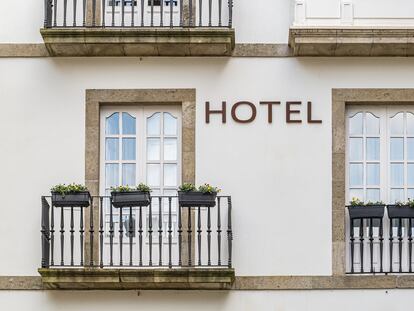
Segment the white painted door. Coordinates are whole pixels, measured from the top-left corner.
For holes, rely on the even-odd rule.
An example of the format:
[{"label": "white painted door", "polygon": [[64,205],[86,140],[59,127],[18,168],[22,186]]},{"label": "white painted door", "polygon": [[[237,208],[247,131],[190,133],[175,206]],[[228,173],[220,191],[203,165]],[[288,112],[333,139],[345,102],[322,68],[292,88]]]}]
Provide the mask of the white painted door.
[{"label": "white painted door", "polygon": [[[132,264],[137,265],[141,264],[148,265],[150,261],[150,251],[153,265],[169,265],[169,240],[168,236],[169,214],[169,202],[168,198],[159,199],[154,196],[176,196],[176,191],[181,181],[181,108],[177,106],[145,106],[103,107],[101,111],[101,144],[100,189],[101,195],[109,196],[111,187],[121,185],[135,186],[142,182],[148,184],[152,189],[153,202],[151,208],[151,218],[149,208],[142,208],[122,209],[122,215],[119,209],[112,208],[112,216],[114,227],[113,252],[112,261],[114,265],[119,265],[122,250],[122,265],[129,265],[131,261],[130,253],[132,247]],[[110,234],[110,228],[111,212],[109,200],[105,200],[105,243],[104,251],[105,265],[110,264],[111,251]],[[177,201],[174,197],[171,201],[171,222],[173,234],[172,241],[172,256],[175,260],[179,257],[176,238],[177,226]],[[120,228],[123,232],[122,242],[120,238]],[[139,234],[142,228],[142,236]],[[130,236],[130,226],[132,232]]]}]

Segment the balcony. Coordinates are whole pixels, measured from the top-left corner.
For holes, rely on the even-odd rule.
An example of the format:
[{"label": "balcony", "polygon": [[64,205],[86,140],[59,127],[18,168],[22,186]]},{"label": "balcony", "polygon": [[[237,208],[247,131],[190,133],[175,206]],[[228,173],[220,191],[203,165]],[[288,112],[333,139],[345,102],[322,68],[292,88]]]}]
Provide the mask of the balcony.
[{"label": "balcony", "polygon": [[39,270],[44,286],[50,289],[227,289],[231,288],[235,275],[232,265],[232,242],[233,238],[231,213],[232,209],[231,197],[225,196],[217,197],[216,207],[181,207],[176,196],[152,196],[149,207],[136,207],[114,208],[109,196],[91,197],[91,204],[87,207],[54,207],[49,197],[42,197],[42,266]]},{"label": "balcony", "polygon": [[392,205],[387,206],[353,207],[348,207],[349,211],[347,234],[347,274],[398,274],[413,273],[414,264],[413,259],[414,215],[414,208],[407,206],[403,207]]},{"label": "balcony", "polygon": [[44,28],[40,30],[50,56],[230,56],[235,44],[235,32],[232,27],[233,7],[233,1],[213,0],[119,0],[45,0],[45,11]]}]

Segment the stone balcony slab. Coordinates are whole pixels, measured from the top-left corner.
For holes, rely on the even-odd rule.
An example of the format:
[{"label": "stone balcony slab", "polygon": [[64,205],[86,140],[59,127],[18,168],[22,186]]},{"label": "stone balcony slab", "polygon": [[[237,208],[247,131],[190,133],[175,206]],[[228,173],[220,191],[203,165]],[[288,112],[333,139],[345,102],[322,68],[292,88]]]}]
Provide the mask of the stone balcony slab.
[{"label": "stone balcony slab", "polygon": [[183,289],[206,290],[227,290],[231,288],[235,278],[235,274],[234,269],[198,268],[151,269],[136,269],[132,268],[114,269],[84,268],[42,268],[38,270],[42,278],[44,289],[92,290],[110,290],[114,289],[123,290],[141,290],[148,289],[152,290],[165,289]]},{"label": "stone balcony slab", "polygon": [[234,29],[220,27],[192,28],[152,28],[45,28],[41,29],[41,33],[50,56],[62,57],[105,56],[230,56],[235,46],[235,33]]},{"label": "stone balcony slab", "polygon": [[295,56],[373,56],[398,56],[403,57],[414,56],[414,27],[406,28],[384,27],[350,27],[306,26],[296,26],[290,28],[289,39],[289,44],[292,49]]}]

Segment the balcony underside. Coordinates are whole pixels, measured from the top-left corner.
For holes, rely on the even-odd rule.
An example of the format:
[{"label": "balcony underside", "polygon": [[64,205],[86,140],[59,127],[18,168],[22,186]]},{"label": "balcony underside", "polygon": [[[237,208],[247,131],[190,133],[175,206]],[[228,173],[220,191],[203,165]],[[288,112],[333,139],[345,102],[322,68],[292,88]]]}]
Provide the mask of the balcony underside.
[{"label": "balcony underside", "polygon": [[290,27],[289,44],[292,49],[295,56],[414,56],[414,28],[369,27],[316,27],[305,26],[301,27]]},{"label": "balcony underside", "polygon": [[190,269],[186,268],[168,269],[111,269],[85,268],[79,269],[61,268],[45,269],[43,268],[38,270],[42,277],[42,281],[45,288],[50,289],[60,289],[81,290],[104,289],[132,290],[147,289],[192,289],[223,290],[230,289],[234,281],[235,275],[234,269]]},{"label": "balcony underside", "polygon": [[235,34],[234,29],[224,28],[214,28],[211,27],[207,28],[47,28],[41,29],[41,33],[50,56],[74,57],[79,56],[230,56],[234,48],[235,42]]}]

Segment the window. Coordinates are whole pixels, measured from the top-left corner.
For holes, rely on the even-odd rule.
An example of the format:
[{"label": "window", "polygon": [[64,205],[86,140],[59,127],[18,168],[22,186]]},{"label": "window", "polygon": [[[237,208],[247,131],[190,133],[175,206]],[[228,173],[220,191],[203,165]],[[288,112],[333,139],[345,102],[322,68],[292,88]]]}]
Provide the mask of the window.
[{"label": "window", "polygon": [[[382,201],[386,204],[393,204],[397,202],[404,202],[410,199],[414,199],[414,108],[393,106],[352,106],[347,109],[346,131],[347,135],[346,154],[346,197],[348,202],[354,197],[366,203]],[[408,271],[413,264],[414,256],[410,256],[410,246],[414,230],[414,226],[406,219],[402,220],[401,225],[397,219],[390,222],[385,211],[385,216],[383,220],[354,220],[352,231],[350,233],[350,221],[347,216],[347,241],[353,241],[347,244],[347,272],[354,262],[354,271],[361,271],[361,266],[365,272],[371,271],[378,272],[381,268],[385,271]],[[390,253],[392,257],[392,262],[390,262]]]},{"label": "window", "polygon": [[[141,182],[148,184],[152,189],[152,196],[167,195],[176,196],[178,187],[181,183],[181,107],[168,105],[168,107],[158,106],[132,107],[102,107],[101,112],[101,146],[100,191],[102,195],[110,196],[111,188],[121,185],[135,186]],[[133,208],[131,214],[128,208],[124,209],[122,219],[118,209],[112,208],[115,235],[114,244],[118,242],[119,232],[119,223],[123,226],[124,237],[129,238],[129,227],[135,232],[138,227],[139,209]],[[161,207],[158,200],[152,199],[152,224],[154,232],[161,226],[163,231],[163,244],[168,244],[167,233],[169,205],[167,200],[163,200]],[[172,217],[173,233],[177,230],[178,213],[177,201],[172,200]],[[110,205],[109,200],[104,200],[106,232],[109,232],[110,220]],[[143,230],[148,233],[149,216],[143,208]],[[151,241],[154,245],[158,243],[158,238]],[[108,247],[109,240],[107,235],[106,247]],[[154,255],[159,250],[155,248]],[[109,254],[108,250],[103,252]],[[175,237],[173,243],[176,244]]]}]

